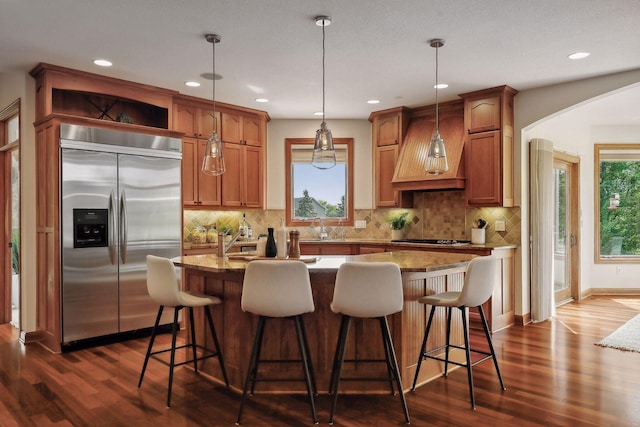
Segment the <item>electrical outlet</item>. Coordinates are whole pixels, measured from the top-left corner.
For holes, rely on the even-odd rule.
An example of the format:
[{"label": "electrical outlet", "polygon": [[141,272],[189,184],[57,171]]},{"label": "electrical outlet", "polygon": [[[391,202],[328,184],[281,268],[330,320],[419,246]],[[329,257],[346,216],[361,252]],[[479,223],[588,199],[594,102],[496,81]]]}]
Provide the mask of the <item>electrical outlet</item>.
[{"label": "electrical outlet", "polygon": [[495,221],[494,226],[495,231],[504,231],[506,230],[505,221]]},{"label": "electrical outlet", "polygon": [[622,268],[621,266],[617,266],[616,269],[616,274],[618,275],[622,272]]},{"label": "electrical outlet", "polygon": [[366,228],[366,220],[356,220],[355,223],[355,228],[357,229],[361,229]]}]

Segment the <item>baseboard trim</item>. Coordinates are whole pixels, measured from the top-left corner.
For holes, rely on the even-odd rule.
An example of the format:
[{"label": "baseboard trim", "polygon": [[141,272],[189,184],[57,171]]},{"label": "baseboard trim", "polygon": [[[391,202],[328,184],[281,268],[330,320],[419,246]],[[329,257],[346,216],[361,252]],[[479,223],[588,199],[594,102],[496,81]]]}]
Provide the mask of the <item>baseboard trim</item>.
[{"label": "baseboard trim", "polygon": [[589,293],[585,296],[596,295],[640,295],[640,288],[589,288]]},{"label": "baseboard trim", "polygon": [[516,325],[523,326],[528,324],[531,323],[531,313],[526,313],[522,315],[515,315],[514,321]]}]

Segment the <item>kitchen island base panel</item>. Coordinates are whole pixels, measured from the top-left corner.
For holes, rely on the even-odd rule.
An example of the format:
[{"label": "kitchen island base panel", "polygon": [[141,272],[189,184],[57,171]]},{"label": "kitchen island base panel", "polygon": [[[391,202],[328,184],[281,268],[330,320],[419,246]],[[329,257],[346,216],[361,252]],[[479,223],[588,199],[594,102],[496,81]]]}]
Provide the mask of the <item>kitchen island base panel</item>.
[{"label": "kitchen island base panel", "polygon": [[[212,310],[229,380],[230,387],[238,392],[242,391],[250,356],[251,343],[257,326],[257,318],[241,310],[243,271],[208,272],[198,269],[184,268],[185,289],[221,297],[225,303]],[[403,272],[404,310],[388,317],[405,391],[409,390],[413,380],[429,308],[417,301],[421,296],[462,289],[466,266],[430,272]],[[318,389],[320,393],[328,391],[334,354],[341,318],[330,310],[336,273],[310,270],[312,289],[316,310],[304,317]],[[379,331],[379,322],[375,319],[354,319],[349,334],[346,359],[384,359],[384,349]],[[291,323],[282,319],[272,319],[265,334],[261,359],[284,359],[294,360],[299,357],[295,331]],[[349,363],[343,370],[344,377],[384,377],[388,374],[385,364]],[[365,380],[343,382],[340,393],[389,393],[388,381],[374,382]],[[306,393],[305,386],[298,381],[273,383],[258,383],[255,393]],[[302,371],[289,364],[265,363],[260,369],[264,376],[300,378]],[[446,318],[442,310],[437,310],[427,348],[435,348],[445,343]],[[424,360],[417,384],[422,384],[443,375],[443,363]],[[218,364],[206,360],[198,369],[218,380],[223,380]],[[463,338],[460,321],[453,318],[451,339],[453,343],[463,343]],[[203,331],[205,319],[203,313],[196,313],[196,331]],[[205,345],[212,345],[210,336],[199,333],[196,340],[204,340]]]}]

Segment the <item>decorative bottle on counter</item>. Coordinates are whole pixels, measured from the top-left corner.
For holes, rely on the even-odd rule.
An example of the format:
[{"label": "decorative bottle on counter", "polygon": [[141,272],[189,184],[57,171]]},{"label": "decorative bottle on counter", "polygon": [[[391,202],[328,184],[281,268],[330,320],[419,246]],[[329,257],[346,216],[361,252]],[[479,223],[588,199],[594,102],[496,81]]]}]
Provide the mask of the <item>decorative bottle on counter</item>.
[{"label": "decorative bottle on counter", "polygon": [[277,253],[277,248],[274,235],[274,228],[270,227],[266,230],[268,231],[267,244],[266,242],[265,255],[267,257],[272,257],[270,258],[276,257]]},{"label": "decorative bottle on counter", "polygon": [[280,217],[280,225],[276,231],[276,236],[277,254],[278,258],[287,258],[287,230],[284,224],[284,220]]},{"label": "decorative bottle on counter", "polygon": [[297,230],[291,230],[289,234],[290,234],[289,253],[289,258],[296,259],[300,258],[300,253],[299,238],[300,232]]}]

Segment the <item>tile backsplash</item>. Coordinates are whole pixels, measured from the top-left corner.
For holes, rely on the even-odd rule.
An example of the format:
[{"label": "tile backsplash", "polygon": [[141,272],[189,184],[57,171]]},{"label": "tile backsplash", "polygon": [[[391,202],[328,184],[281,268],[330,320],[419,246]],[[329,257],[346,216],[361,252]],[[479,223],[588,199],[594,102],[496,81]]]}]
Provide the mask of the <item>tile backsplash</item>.
[{"label": "tile backsplash", "polygon": [[[405,238],[424,238],[470,240],[471,228],[478,217],[487,220],[486,243],[520,244],[520,228],[521,216],[519,207],[509,208],[464,208],[464,191],[441,191],[439,192],[414,192],[414,207],[410,209],[356,209],[355,220],[364,220],[367,228],[344,227],[346,237],[358,239],[391,239],[391,229],[385,219],[392,213],[399,210],[408,212],[408,224],[405,229]],[[237,223],[245,212],[247,221],[252,227],[253,237],[266,232],[268,227],[276,227],[285,216],[285,210],[212,211],[196,210],[184,210],[184,242],[191,242],[196,227],[213,225],[221,219],[229,223]],[[316,237],[311,227],[298,227],[302,240]],[[339,227],[326,227],[331,238],[337,238],[340,232]],[[495,231],[494,221],[505,221],[505,231]]]}]

